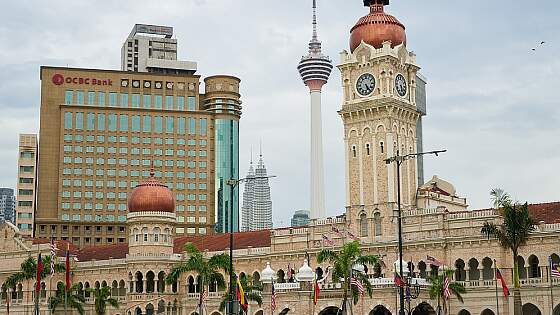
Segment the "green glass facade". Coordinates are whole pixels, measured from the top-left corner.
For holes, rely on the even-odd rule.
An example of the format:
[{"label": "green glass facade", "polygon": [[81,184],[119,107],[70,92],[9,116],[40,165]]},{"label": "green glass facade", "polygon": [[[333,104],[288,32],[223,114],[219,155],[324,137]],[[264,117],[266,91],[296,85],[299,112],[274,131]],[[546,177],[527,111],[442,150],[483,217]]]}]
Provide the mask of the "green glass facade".
[{"label": "green glass facade", "polygon": [[239,231],[239,204],[238,200],[239,196],[239,187],[235,186],[232,200],[232,187],[226,183],[228,179],[239,179],[239,123],[237,120],[225,119],[215,119],[215,171],[216,177],[215,184],[216,198],[215,202],[216,206],[216,219],[217,217],[216,230],[219,233],[225,233],[230,231],[230,216],[231,206],[233,202],[233,231]]}]

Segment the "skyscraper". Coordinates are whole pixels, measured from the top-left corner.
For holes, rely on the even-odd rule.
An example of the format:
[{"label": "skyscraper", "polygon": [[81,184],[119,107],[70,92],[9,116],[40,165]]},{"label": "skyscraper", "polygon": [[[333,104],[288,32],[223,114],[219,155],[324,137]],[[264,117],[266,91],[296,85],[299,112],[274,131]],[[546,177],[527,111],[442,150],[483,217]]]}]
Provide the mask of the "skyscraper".
[{"label": "skyscraper", "polygon": [[267,229],[271,229],[273,225],[272,222],[272,204],[269,181],[267,171],[261,154],[259,158],[259,162],[254,170],[252,160],[246,179],[243,198],[242,215],[242,231],[253,231]]},{"label": "skyscraper", "polygon": [[0,188],[0,221],[4,220],[13,223],[15,222],[14,213],[15,215],[15,201],[14,190],[10,188]]},{"label": "skyscraper", "polygon": [[321,101],[321,94],[322,86],[327,83],[333,67],[330,58],[322,54],[322,47],[321,43],[318,39],[317,30],[316,0],[313,0],[313,32],[311,41],[309,43],[309,50],[308,54],[302,58],[298,66],[298,70],[305,85],[309,88],[311,99],[311,186],[310,192],[311,196],[311,219],[326,217],[326,213],[324,197],[324,180],[323,157],[322,134]]},{"label": "skyscraper", "polygon": [[38,146],[36,134],[20,134],[19,137],[18,175],[17,190],[17,196],[16,215],[15,222],[22,235],[30,236],[34,236],[34,221],[36,200],[37,170],[37,148]]},{"label": "skyscraper", "polygon": [[309,216],[310,212],[307,210],[298,210],[297,212],[296,210],[291,220],[291,225],[292,227],[296,227],[305,226],[309,224],[310,220]]}]

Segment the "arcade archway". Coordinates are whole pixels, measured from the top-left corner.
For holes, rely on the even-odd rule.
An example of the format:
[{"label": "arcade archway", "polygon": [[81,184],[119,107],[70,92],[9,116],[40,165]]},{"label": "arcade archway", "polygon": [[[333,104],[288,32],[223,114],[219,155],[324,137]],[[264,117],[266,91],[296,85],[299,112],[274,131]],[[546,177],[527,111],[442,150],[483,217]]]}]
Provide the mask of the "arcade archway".
[{"label": "arcade archway", "polygon": [[524,305],[522,309],[522,313],[525,315],[542,315],[541,311],[534,305],[530,303],[528,303]]},{"label": "arcade archway", "polygon": [[320,315],[339,315],[343,312],[337,307],[332,306],[324,309],[318,314]]},{"label": "arcade archway", "polygon": [[412,315],[435,315],[437,314],[434,308],[429,304],[425,302],[420,304],[413,310]]},{"label": "arcade archway", "polygon": [[483,315],[495,315],[495,314],[492,310],[488,309],[486,309],[480,314]]},{"label": "arcade archway", "polygon": [[392,315],[392,314],[388,309],[381,305],[377,305],[372,311],[370,311],[369,315]]},{"label": "arcade archway", "polygon": [[470,315],[472,314],[468,311],[466,310],[462,310],[457,314],[460,315]]}]

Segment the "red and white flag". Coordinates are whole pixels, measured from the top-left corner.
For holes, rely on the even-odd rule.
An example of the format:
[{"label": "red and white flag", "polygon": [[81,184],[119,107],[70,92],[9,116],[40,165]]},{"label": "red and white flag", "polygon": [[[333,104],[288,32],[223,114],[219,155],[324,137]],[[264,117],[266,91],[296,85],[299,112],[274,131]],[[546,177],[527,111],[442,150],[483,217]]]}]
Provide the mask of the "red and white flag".
[{"label": "red and white flag", "polygon": [[331,229],[333,229],[331,230],[340,237],[343,238],[344,236],[342,232],[334,225],[332,225]]},{"label": "red and white flag", "polygon": [[438,266],[438,267],[443,265],[443,263],[438,260],[434,257],[427,255],[427,262],[432,265],[434,266]]},{"label": "red and white flag", "polygon": [[56,248],[54,240],[54,238],[51,238],[51,242],[50,247],[51,247],[50,256],[50,262],[51,276],[54,276],[55,272],[55,268],[56,252]]},{"label": "red and white flag", "polygon": [[356,287],[360,295],[363,296],[365,291],[365,289],[362,283],[357,279],[353,277],[352,277],[351,281],[351,285],[357,286]]},{"label": "red and white flag", "polygon": [[322,236],[323,243],[325,243],[330,246],[334,246],[335,243],[330,238],[324,234]]},{"label": "red and white flag", "polygon": [[449,287],[450,283],[450,281],[448,277],[445,277],[443,285],[443,292],[445,299],[449,299],[451,295]]},{"label": "red and white flag", "polygon": [[348,230],[347,233],[348,237],[349,237],[354,240],[359,241],[360,239],[350,232]]},{"label": "red and white flag", "polygon": [[273,315],[276,308],[276,294],[274,282],[272,284],[271,301],[271,308]]}]

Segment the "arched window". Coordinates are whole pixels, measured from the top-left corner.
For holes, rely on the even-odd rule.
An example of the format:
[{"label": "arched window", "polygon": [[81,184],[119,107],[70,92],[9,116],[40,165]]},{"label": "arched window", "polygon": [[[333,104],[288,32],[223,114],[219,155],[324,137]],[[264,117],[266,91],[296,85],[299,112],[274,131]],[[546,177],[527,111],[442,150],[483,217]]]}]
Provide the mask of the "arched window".
[{"label": "arched window", "polygon": [[352,154],[354,158],[357,156],[356,147],[354,144],[352,147]]},{"label": "arched window", "polygon": [[165,289],[165,273],[164,271],[160,271],[158,274],[158,283],[157,288],[159,293],[164,293]]},{"label": "arched window", "polygon": [[160,300],[158,304],[158,307],[157,314],[164,314],[165,312],[165,302],[164,300]]},{"label": "arched window", "polygon": [[143,277],[142,273],[138,271],[136,274],[136,281],[135,285],[136,289],[136,293],[143,293],[143,288],[144,290],[143,283]]},{"label": "arched window", "polygon": [[377,213],[374,213],[374,222],[375,232],[375,236],[381,236],[382,234],[382,222],[381,215],[379,212],[375,212]]},{"label": "arched window", "polygon": [[147,228],[143,228],[142,231],[143,237],[143,241],[146,242],[148,241],[148,230]]},{"label": "arched window", "polygon": [[147,271],[146,277],[147,281],[146,282],[146,292],[149,293],[153,293],[155,288],[155,275],[153,271],[149,271],[148,273]]},{"label": "arched window", "polygon": [[139,242],[139,231],[136,227],[133,231],[134,238],[135,242]]},{"label": "arched window", "polygon": [[466,279],[465,264],[463,260],[462,259],[458,259],[457,261],[456,259],[455,266],[456,270],[455,271],[455,280],[458,281],[465,281]]},{"label": "arched window", "polygon": [[483,280],[493,280],[494,278],[493,261],[489,257],[485,257],[482,262],[483,268]]},{"label": "arched window", "polygon": [[255,271],[253,274],[253,284],[256,285],[260,285],[260,275],[258,271]]},{"label": "arched window", "polygon": [[380,142],[380,152],[383,153],[384,153],[384,142]]},{"label": "arched window", "polygon": [[535,255],[531,255],[529,258],[528,263],[529,261],[529,277],[532,278],[539,278],[541,277],[541,273],[539,265],[539,259]]},{"label": "arched window", "polygon": [[187,282],[188,289],[187,287],[188,294],[189,293],[195,293],[195,281],[193,276],[189,276]]},{"label": "arched window", "polygon": [[164,241],[163,239],[164,243],[172,242],[171,241],[170,233],[171,235],[169,228],[166,228],[164,231]]},{"label": "arched window", "polygon": [[119,285],[119,296],[124,296],[126,295],[126,291],[125,282],[124,280],[120,280]]},{"label": "arched window", "polygon": [[283,283],[287,282],[285,280],[285,272],[281,269],[279,269],[277,273],[278,284],[279,283]]},{"label": "arched window", "polygon": [[367,155],[369,156],[370,154],[370,145],[368,142],[365,146]]},{"label": "arched window", "polygon": [[365,213],[361,213],[360,216],[360,236],[362,237],[366,237],[368,234],[368,225],[367,216]]},{"label": "arched window", "polygon": [[421,261],[418,263],[419,277],[422,278],[427,278],[427,266],[425,262]]},{"label": "arched window", "polygon": [[111,295],[113,296],[117,296],[119,295],[118,288],[118,283],[115,279],[112,283],[111,291]]},{"label": "arched window", "polygon": [[522,279],[527,279],[527,270],[525,265],[525,261],[523,257],[522,256],[518,256],[518,262],[519,278]]},{"label": "arched window", "polygon": [[90,286],[89,282],[85,282],[84,288],[85,298],[89,298],[90,296]]},{"label": "arched window", "polygon": [[469,280],[472,281],[476,281],[480,279],[480,272],[478,269],[479,263],[476,258],[471,258],[469,261],[468,266],[469,264]]},{"label": "arched window", "polygon": [[161,233],[159,228],[157,227],[155,227],[153,231],[153,241],[155,242],[159,242],[160,234]]}]

